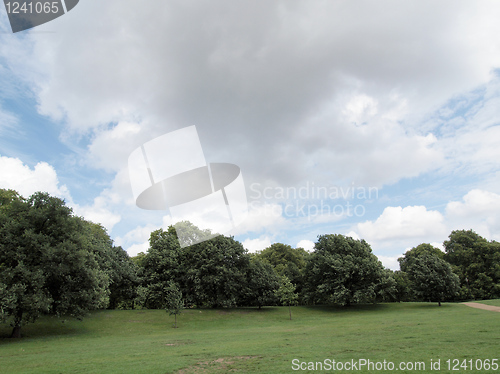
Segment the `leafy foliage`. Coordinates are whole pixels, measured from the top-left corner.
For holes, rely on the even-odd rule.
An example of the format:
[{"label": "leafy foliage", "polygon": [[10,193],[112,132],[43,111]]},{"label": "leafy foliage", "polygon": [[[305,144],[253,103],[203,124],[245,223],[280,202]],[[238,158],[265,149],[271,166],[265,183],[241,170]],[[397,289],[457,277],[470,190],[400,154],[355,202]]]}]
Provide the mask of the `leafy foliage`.
[{"label": "leafy foliage", "polygon": [[441,307],[441,302],[449,298],[453,298],[459,290],[459,280],[457,275],[453,273],[451,265],[437,256],[429,253],[423,253],[414,259],[407,269],[408,276],[417,295],[424,300],[433,301],[437,301]]},{"label": "leafy foliage", "polygon": [[369,244],[363,240],[358,240],[341,235],[321,235],[315,245],[315,251],[308,262],[305,273],[308,280],[306,291],[307,298],[314,303],[338,303],[342,305],[348,305],[352,303],[369,302],[375,301],[379,287],[384,276],[384,268],[378,259],[371,251]]},{"label": "leafy foliage", "polygon": [[71,209],[66,206],[63,200],[39,192],[32,195],[28,200],[10,191],[2,190],[0,210],[0,308],[3,320],[10,319],[14,328],[12,337],[20,337],[21,326],[25,323],[34,321],[43,313],[62,315],[82,316],[89,310],[105,307],[108,303],[109,276],[99,262],[99,249],[93,247],[95,237],[86,230],[89,223],[72,215]]},{"label": "leafy foliage", "polygon": [[412,288],[412,286],[407,273],[399,270],[394,272],[393,275],[396,284],[395,301],[399,302],[403,302],[416,301],[417,299],[415,293]]},{"label": "leafy foliage", "polygon": [[182,281],[181,277],[182,273],[181,250],[175,231],[174,227],[170,227],[167,231],[160,229],[152,232],[150,236],[150,246],[147,254],[141,260],[142,266],[141,270],[142,286],[138,289],[139,299],[139,303],[146,308],[157,309],[163,309],[164,304],[163,290],[168,287],[171,281]]},{"label": "leafy foliage", "polygon": [[266,305],[274,305],[278,302],[275,292],[280,286],[281,279],[280,277],[269,263],[260,261],[257,257],[251,259],[247,272],[245,285],[240,296],[239,305],[252,306],[257,306],[260,308]]},{"label": "leafy foliage", "polygon": [[168,286],[165,290],[165,308],[169,315],[174,315],[175,320],[173,328],[177,328],[177,315],[181,313],[181,312],[184,307],[184,303],[181,291],[179,289],[178,285],[171,281]]},{"label": "leafy foliage", "polygon": [[280,301],[283,305],[287,305],[289,308],[290,321],[292,319],[291,310],[291,305],[296,305],[298,299],[298,295],[295,291],[295,287],[286,276],[283,276],[281,282],[279,289],[275,292]]},{"label": "leafy foliage", "polygon": [[493,241],[489,242],[471,230],[458,230],[451,233],[448,240],[444,242],[445,249],[446,253],[444,257],[446,261],[453,265],[454,272],[459,276],[461,288],[460,294],[462,299],[470,298],[481,299],[500,298],[500,243]]},{"label": "leafy foliage", "polygon": [[242,245],[230,237],[218,236],[206,241],[187,247],[181,248],[178,242],[175,229],[171,227],[166,231],[161,229],[151,233],[149,250],[143,261],[143,284],[140,292],[143,296],[144,306],[148,308],[163,308],[163,301],[162,291],[172,281],[178,283],[187,305],[214,307],[236,306],[248,284],[247,279],[250,264],[248,255]]},{"label": "leafy foliage", "polygon": [[439,258],[443,259],[444,255],[442,251],[428,243],[423,243],[407,251],[403,257],[398,258],[398,263],[399,261],[401,271],[406,272],[408,269],[415,261],[419,256],[423,254],[427,254],[435,256]]},{"label": "leafy foliage", "polygon": [[281,276],[285,276],[296,286],[297,292],[301,292],[304,285],[304,272],[309,255],[303,248],[293,248],[289,245],[279,243],[275,243],[256,254],[255,257],[262,261],[266,262],[272,265],[277,274]]}]

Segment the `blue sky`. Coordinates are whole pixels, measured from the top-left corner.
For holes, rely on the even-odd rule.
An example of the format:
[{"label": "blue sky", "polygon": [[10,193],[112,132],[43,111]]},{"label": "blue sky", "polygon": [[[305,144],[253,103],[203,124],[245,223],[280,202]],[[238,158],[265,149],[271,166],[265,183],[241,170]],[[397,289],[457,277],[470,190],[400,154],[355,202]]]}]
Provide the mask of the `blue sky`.
[{"label": "blue sky", "polygon": [[453,229],[473,229],[490,240],[500,240],[500,40],[500,3],[492,1],[444,1],[437,4],[423,1],[340,2],[300,1],[231,1],[197,2],[167,1],[150,8],[129,0],[85,0],[63,17],[28,31],[12,34],[5,10],[0,8],[0,188],[12,188],[27,196],[40,189],[65,199],[78,215],[103,224],[117,245],[123,246],[131,255],[146,250],[150,231],[173,223],[167,214],[138,209],[133,199],[127,167],[128,155],[143,143],[168,132],[195,125],[208,162],[229,162],[241,167],[250,208],[248,219],[231,233],[253,252],[277,241],[310,249],[319,234],[339,233],[365,239],[386,266],[397,269],[397,257],[410,248],[426,241],[440,246]]}]

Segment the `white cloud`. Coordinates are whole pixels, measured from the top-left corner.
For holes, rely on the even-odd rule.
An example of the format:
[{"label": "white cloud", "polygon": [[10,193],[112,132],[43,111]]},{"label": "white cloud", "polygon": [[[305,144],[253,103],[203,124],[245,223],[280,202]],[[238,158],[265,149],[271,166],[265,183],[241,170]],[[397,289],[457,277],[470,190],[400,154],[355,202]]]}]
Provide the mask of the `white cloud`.
[{"label": "white cloud", "polygon": [[444,252],[443,242],[453,230],[472,229],[489,240],[499,240],[500,222],[500,195],[489,191],[475,189],[468,192],[461,201],[452,201],[447,204],[444,215],[437,211],[428,209],[424,206],[392,207],[387,207],[377,219],[363,222],[356,224],[348,236],[360,237],[368,241],[379,257],[392,257],[393,253],[400,252],[402,248],[410,249],[422,243],[429,243]]},{"label": "white cloud", "polygon": [[[64,136],[79,145],[81,138],[73,133],[85,133],[91,140],[81,164],[117,174],[111,186],[81,211],[113,228],[119,220],[144,225],[162,217],[135,209],[125,164],[131,150],[155,136],[186,126],[196,125],[209,162],[230,162],[239,165],[248,184],[297,186],[305,182],[383,186],[446,166],[460,173],[464,169],[492,174],[498,170],[500,157],[498,118],[500,106],[498,80],[491,79],[492,69],[500,67],[500,22],[500,3],[488,1],[444,1],[431,6],[426,2],[404,2],[388,0],[381,3],[258,1],[249,4],[214,0],[209,3],[159,2],[152,8],[130,0],[86,1],[66,16],[41,26],[36,31],[57,31],[49,38],[42,33],[27,33],[24,38],[8,35],[6,14],[1,14],[0,54],[0,98],[17,96],[28,85],[42,113],[65,127]],[[486,208],[496,206],[496,197],[471,191],[462,201],[449,203],[445,219],[439,212],[421,206],[389,207],[375,220],[363,222],[351,229],[378,247],[402,248],[430,240],[439,242],[447,229],[471,225],[490,234],[500,232],[496,213]],[[276,232],[333,222],[333,215],[300,218],[284,217],[282,207],[269,200],[266,205],[255,208],[235,233],[273,236]],[[0,175],[1,183],[29,194],[41,188],[56,196],[71,198],[65,186],[60,186],[54,167],[41,162],[32,169],[19,162],[2,160],[1,170],[14,170],[13,175]],[[461,112],[442,108],[443,121],[421,127],[422,121],[451,98],[481,86],[485,96],[461,118],[455,116]],[[0,123],[12,124],[15,119],[0,113]],[[478,97],[476,92],[466,100],[470,105]],[[144,245],[144,238],[126,245]],[[17,83],[4,78],[14,75]]]},{"label": "white cloud", "polygon": [[[315,179],[355,180],[376,185],[391,183],[403,177],[415,176],[438,166],[443,155],[434,145],[435,136],[410,125],[458,92],[463,92],[487,81],[492,68],[500,65],[500,50],[496,37],[500,30],[497,20],[500,16],[500,5],[490,2],[443,2],[429,10],[429,4],[386,1],[385,6],[362,1],[362,6],[345,3],[300,3],[259,1],[247,5],[215,1],[208,4],[196,2],[190,6],[179,3],[163,2],[155,5],[154,10],[129,0],[111,0],[103,4],[93,1],[82,2],[73,13],[38,28],[57,30],[57,38],[30,37],[35,49],[31,56],[17,55],[25,61],[36,61],[38,73],[26,77],[34,85],[42,113],[66,123],[74,131],[98,131],[88,155],[95,166],[114,169],[122,160],[137,134],[124,131],[123,123],[142,123],[141,134],[158,134],[194,124],[198,126],[208,158],[234,162],[242,167],[246,180],[274,181],[287,185],[299,183],[316,171]],[[316,122],[318,110],[330,105],[332,113]],[[110,123],[119,123],[116,130],[101,131]]]},{"label": "white cloud", "polygon": [[389,207],[385,208],[382,214],[374,221],[368,221],[357,224],[356,229],[360,236],[369,242],[372,241],[386,241],[391,240],[427,238],[433,238],[442,236],[446,232],[446,228],[444,224],[444,219],[441,213],[437,211],[428,210],[423,206],[409,206],[404,208],[400,207]]},{"label": "white cloud", "polygon": [[348,123],[351,123],[361,125],[372,119],[378,112],[377,103],[375,99],[366,95],[362,94],[352,97],[350,100],[345,106],[341,113],[345,118]]},{"label": "white cloud", "polygon": [[346,103],[335,101],[321,111],[307,124],[298,131],[299,137],[305,146],[294,158],[299,168],[308,169],[313,171],[328,170],[328,175],[338,181],[350,183],[352,180],[361,185],[377,186],[395,182],[404,177],[415,177],[423,173],[440,167],[444,160],[443,152],[436,148],[437,139],[431,132],[424,135],[407,133],[400,122],[404,120],[406,113],[399,113],[401,104],[398,99],[392,105],[397,109],[385,108],[380,114],[375,107],[374,100],[363,94],[360,105],[369,106],[370,114],[363,113],[360,120],[358,114],[348,115],[338,113],[337,107],[352,106],[352,100],[358,101],[357,96]]},{"label": "white cloud", "polygon": [[60,185],[55,169],[46,162],[40,162],[31,169],[28,165],[24,165],[22,161],[17,158],[13,158],[0,156],[0,185],[2,188],[15,190],[25,197],[28,197],[34,193],[39,191],[49,193],[50,195],[59,197],[67,200],[71,203],[71,197],[67,188],[65,185]]},{"label": "white cloud", "polygon": [[86,219],[96,223],[101,223],[110,233],[114,226],[121,220],[121,216],[113,212],[113,207],[109,203],[112,199],[109,198],[109,190],[104,190],[99,196],[94,199],[93,205],[81,206],[74,204],[74,208],[75,214],[82,216]]},{"label": "white cloud", "polygon": [[296,244],[296,248],[302,248],[309,252],[312,252],[314,248],[315,244],[313,241],[304,239],[302,240],[301,240]]},{"label": "white cloud", "polygon": [[350,237],[356,240],[360,240],[361,239],[357,233],[353,231],[351,231],[346,234],[347,237]]},{"label": "white cloud", "polygon": [[403,256],[403,254],[402,254],[398,256],[390,256],[392,257],[387,256],[377,255],[378,258],[382,263],[384,267],[393,270],[400,270],[399,263],[397,260],[398,258]]},{"label": "white cloud", "polygon": [[135,244],[131,246],[126,250],[129,256],[132,257],[136,256],[140,253],[147,253],[149,247],[149,243],[147,242],[143,242],[145,243]]},{"label": "white cloud", "polygon": [[478,189],[470,190],[463,198],[462,201],[453,201],[448,203],[446,207],[446,218],[453,230],[464,229],[473,229],[483,236],[490,240],[493,239],[497,240],[500,239],[500,195],[495,193]]},{"label": "white cloud", "polygon": [[101,195],[94,199],[93,205],[81,206],[74,202],[66,185],[60,185],[56,171],[54,167],[45,162],[40,162],[35,165],[33,169],[26,165],[20,159],[0,156],[0,188],[17,190],[23,197],[28,197],[34,193],[39,191],[48,193],[52,196],[56,196],[65,200],[67,205],[73,208],[75,214],[97,223],[101,223],[110,232],[114,225],[120,221],[120,215],[113,213],[110,204],[114,200],[113,195],[109,190],[104,190]]},{"label": "white cloud", "polygon": [[442,252],[446,252],[445,251],[444,247],[443,242],[433,242],[429,243],[429,244],[436,248],[440,249]]},{"label": "white cloud", "polygon": [[266,203],[262,204],[257,204],[251,203],[249,206],[248,215],[242,223],[229,233],[233,235],[240,235],[251,232],[255,233],[259,233],[263,231],[271,232],[281,230],[287,223],[286,219],[282,216],[283,212],[282,206],[278,204],[270,204]]},{"label": "white cloud", "polygon": [[88,155],[87,164],[96,169],[101,168],[110,171],[117,171],[127,167],[127,161],[130,154],[133,150],[142,144],[140,140],[145,135],[141,133],[142,124],[127,122],[121,122],[110,129],[102,130],[98,130],[88,148]]},{"label": "white cloud", "polygon": [[116,237],[115,241],[115,245],[123,247],[127,252],[130,256],[134,256],[141,252],[146,253],[149,247],[149,240],[151,232],[152,232],[160,228],[153,225],[147,225],[143,226],[139,226],[133,229],[128,232],[123,236]]},{"label": "white cloud", "polygon": [[260,251],[272,245],[270,237],[265,236],[267,237],[263,237],[254,239],[247,239],[242,242],[243,247],[249,251],[250,253],[254,253],[258,251]]},{"label": "white cloud", "polygon": [[448,203],[445,213],[451,217],[460,217],[460,218],[472,216],[477,217],[483,217],[500,212],[500,195],[491,192],[475,189],[469,192],[463,197],[463,201],[455,201]]}]

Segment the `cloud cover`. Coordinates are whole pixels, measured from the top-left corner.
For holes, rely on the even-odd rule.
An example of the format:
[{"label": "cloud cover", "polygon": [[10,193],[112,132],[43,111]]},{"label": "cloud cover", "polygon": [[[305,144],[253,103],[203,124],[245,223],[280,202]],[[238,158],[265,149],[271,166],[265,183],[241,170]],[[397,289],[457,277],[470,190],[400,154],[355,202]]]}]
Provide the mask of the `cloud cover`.
[{"label": "cloud cover", "polygon": [[[299,183],[314,174],[313,178],[381,185],[420,174],[439,166],[443,156],[434,146],[435,137],[412,126],[422,114],[438,106],[454,94],[471,88],[489,79],[492,66],[500,66],[500,49],[495,38],[500,7],[494,2],[443,1],[437,4],[421,1],[372,3],[283,1],[216,1],[208,3],[192,1],[168,1],[150,5],[127,0],[100,2],[89,0],[81,4],[77,10],[42,28],[59,30],[55,36],[42,38],[33,33],[33,57],[43,74],[27,76],[36,88],[40,112],[66,123],[70,131],[93,132],[93,141],[89,148],[89,158],[95,167],[117,169],[117,159],[147,139],[181,127],[197,125],[209,159],[215,160],[233,159],[245,172],[248,180],[270,181],[287,185]],[[117,147],[119,143],[122,151],[102,153],[100,149]],[[129,132],[124,131],[123,122],[130,124]],[[115,138],[121,130],[121,144]]]},{"label": "cloud cover", "polygon": [[[148,221],[163,222],[138,213],[131,200],[126,165],[129,152],[154,137],[179,128],[196,125],[209,162],[231,162],[241,167],[247,186],[256,181],[264,185],[297,186],[305,183],[376,186],[382,187],[433,172],[478,175],[498,170],[498,81],[492,71],[500,66],[500,47],[498,43],[500,3],[493,1],[382,1],[252,1],[176,1],[147,3],[128,0],[85,0],[73,11],[19,39],[0,34],[0,76],[5,84],[0,89],[1,97],[20,95],[29,86],[41,114],[60,124],[63,142],[78,144],[82,138],[89,140],[83,148],[81,164],[110,173],[114,178],[84,213],[105,221],[110,228],[129,218],[143,236],[122,234],[124,245],[143,242]],[[471,186],[469,196],[440,212],[421,204],[410,205],[389,203],[378,215],[352,227],[361,235],[378,243],[400,243],[429,235],[431,241],[441,236],[454,216],[466,223],[467,215],[459,212],[472,211],[492,197],[471,191],[482,186]],[[307,222],[292,225],[284,217],[268,214],[259,206],[238,233],[251,232],[261,235],[261,243],[273,237],[269,231],[302,228]],[[55,171],[46,163],[29,170],[17,162],[18,175],[8,181],[43,172],[47,187],[62,195]],[[0,116],[0,131],[19,124],[6,110]],[[500,194],[494,180],[488,191]],[[280,208],[275,201],[267,201],[268,207]],[[4,31],[6,19],[0,21]]]}]

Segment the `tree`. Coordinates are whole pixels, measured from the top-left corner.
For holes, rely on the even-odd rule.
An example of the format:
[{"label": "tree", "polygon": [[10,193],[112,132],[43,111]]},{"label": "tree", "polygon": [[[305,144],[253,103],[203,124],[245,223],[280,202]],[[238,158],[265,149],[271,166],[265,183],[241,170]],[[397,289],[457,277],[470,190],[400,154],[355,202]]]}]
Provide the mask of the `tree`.
[{"label": "tree", "polygon": [[441,301],[454,297],[459,289],[459,279],[457,275],[453,273],[451,265],[437,256],[427,253],[423,253],[415,258],[407,268],[407,272],[413,288],[422,299],[432,301],[437,301],[439,306],[441,306]]},{"label": "tree", "polygon": [[397,283],[394,276],[394,272],[389,269],[383,269],[382,276],[377,284],[375,288],[376,297],[376,301],[389,302],[394,302],[397,298],[397,291],[398,293]]},{"label": "tree", "polygon": [[110,279],[110,284],[109,288],[110,292],[109,301],[109,308],[113,309],[116,308],[133,309],[134,305],[134,301],[137,295],[137,288],[140,281],[138,275],[138,267],[131,259],[125,250],[124,250],[119,246],[117,247],[113,246],[109,249],[110,253],[111,268],[109,273]]},{"label": "tree", "polygon": [[[149,241],[150,245],[147,253],[140,261],[142,265],[140,273],[142,281],[142,285],[138,288],[139,297],[143,306],[147,308],[156,309],[163,309],[163,291],[169,286],[170,282],[175,282],[179,284],[183,284],[183,273],[181,255],[181,250],[174,227],[170,226],[167,231],[161,229],[151,232]],[[187,291],[183,289],[185,296]]]},{"label": "tree", "polygon": [[399,302],[404,301],[402,302],[415,301],[415,295],[412,289],[410,280],[408,278],[408,274],[405,272],[399,270],[394,272],[393,275],[396,284],[395,301]]},{"label": "tree", "polygon": [[367,302],[375,301],[379,286],[385,275],[383,265],[372,252],[368,243],[363,240],[356,240],[350,237],[329,234],[319,236],[313,252],[307,264],[305,272],[306,283],[306,298],[312,303],[337,303],[348,306],[352,303]]},{"label": "tree", "polygon": [[236,306],[245,287],[246,276],[249,265],[249,257],[243,246],[233,238],[220,235],[209,240],[184,248],[182,252],[183,282],[181,283],[186,289],[186,298],[197,306],[215,307],[229,307]]},{"label": "tree", "polygon": [[132,257],[131,258],[131,259],[138,268],[144,268],[145,266],[145,262],[146,254],[143,252],[139,252],[136,256]]},{"label": "tree", "polygon": [[281,276],[286,276],[297,287],[297,292],[301,293],[304,282],[304,272],[308,257],[309,257],[309,253],[302,248],[293,248],[289,245],[278,243],[274,243],[269,247],[257,253],[255,257],[262,261],[266,262],[272,265],[277,274]]},{"label": "tree", "polygon": [[66,206],[63,200],[39,192],[26,199],[11,191],[2,190],[0,194],[0,309],[3,320],[10,320],[13,327],[12,337],[21,337],[21,328],[23,324],[34,321],[43,313],[81,317],[89,310],[107,307],[109,293],[109,277],[99,264],[97,254],[92,246],[93,238],[86,236],[86,221],[72,215],[71,209]]},{"label": "tree", "polygon": [[165,308],[169,315],[174,315],[174,328],[177,328],[177,324],[176,319],[177,315],[181,313],[181,312],[184,307],[184,303],[181,292],[179,289],[178,285],[171,281],[168,286],[165,290],[166,297],[165,302]]},{"label": "tree", "polygon": [[[144,265],[142,272],[143,283],[140,289],[140,293],[146,308],[163,308],[162,291],[172,281],[178,284],[187,305],[191,305],[211,307],[224,307],[235,306],[242,297],[242,293],[246,286],[247,274],[249,266],[249,257],[242,245],[233,238],[220,235],[208,240],[187,247],[181,248],[177,238],[176,229],[172,226],[166,231],[161,229],[153,232],[150,238],[150,247],[145,257],[141,261]],[[195,226],[189,229],[196,230]]]},{"label": "tree", "polygon": [[409,250],[405,253],[403,257],[398,258],[398,263],[399,261],[401,271],[405,272],[414,262],[420,255],[424,254],[428,254],[433,255],[439,258],[443,259],[444,253],[439,249],[427,243],[423,243]]},{"label": "tree", "polygon": [[240,295],[239,305],[252,306],[258,306],[260,310],[263,305],[275,305],[277,301],[275,294],[276,290],[280,287],[281,278],[275,271],[272,266],[268,263],[260,261],[257,257],[253,257],[250,262],[246,277],[245,286]]},{"label": "tree", "polygon": [[460,296],[463,300],[472,297],[476,299],[481,299],[500,298],[500,243],[493,241],[489,242],[472,230],[458,230],[451,233],[448,240],[444,242],[446,253],[443,258],[452,265],[455,272],[459,277],[461,287]]},{"label": "tree", "polygon": [[276,292],[276,296],[279,298],[280,302],[284,305],[288,305],[289,311],[290,320],[292,320],[291,309],[291,305],[295,305],[298,299],[298,295],[295,291],[295,287],[285,275],[282,279],[281,284],[279,288]]},{"label": "tree", "polygon": [[130,258],[125,250],[120,247],[115,247],[105,228],[100,224],[82,220],[82,224],[84,229],[83,236],[89,243],[89,245],[96,257],[98,263],[101,269],[105,271],[109,279],[109,309],[119,308],[133,308],[134,300],[136,296],[136,289],[139,283],[137,266]]}]

